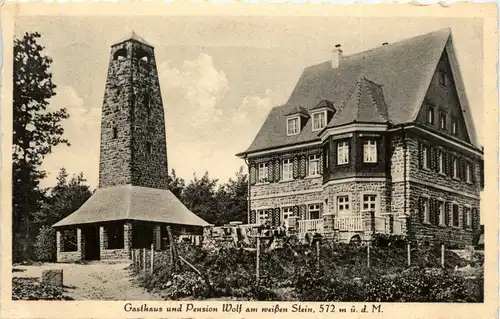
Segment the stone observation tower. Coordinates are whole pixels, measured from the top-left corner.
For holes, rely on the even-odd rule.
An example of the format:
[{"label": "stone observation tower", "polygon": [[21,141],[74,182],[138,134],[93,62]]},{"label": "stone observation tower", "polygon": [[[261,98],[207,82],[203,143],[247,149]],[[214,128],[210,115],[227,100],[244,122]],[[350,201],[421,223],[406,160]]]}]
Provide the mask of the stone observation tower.
[{"label": "stone observation tower", "polygon": [[99,178],[99,187],[104,187],[127,184],[164,189],[167,189],[167,160],[164,113],[153,47],[133,32],[131,38],[112,46],[102,111]]},{"label": "stone observation tower", "polygon": [[112,46],[109,64],[101,117],[100,161],[99,166],[99,186],[93,196],[75,212],[54,225],[57,230],[57,261],[70,261],[86,259],[128,259],[132,249],[146,248],[153,244],[156,250],[165,248],[166,229],[167,225],[176,233],[196,236],[202,234],[202,227],[209,225],[185,207],[167,188],[167,176],[168,172],[164,109],[162,101],[153,46],[133,32],[132,34]]}]

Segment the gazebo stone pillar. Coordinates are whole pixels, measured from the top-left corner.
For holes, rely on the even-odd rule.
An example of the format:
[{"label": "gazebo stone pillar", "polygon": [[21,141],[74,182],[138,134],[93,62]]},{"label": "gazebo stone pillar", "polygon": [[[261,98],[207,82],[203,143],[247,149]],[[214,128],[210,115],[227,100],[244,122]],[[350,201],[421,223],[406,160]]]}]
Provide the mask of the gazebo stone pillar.
[{"label": "gazebo stone pillar", "polygon": [[64,240],[63,234],[62,234],[60,230],[57,230],[56,235],[56,247],[57,255],[58,255],[62,252],[64,244],[63,240]]},{"label": "gazebo stone pillar", "polygon": [[131,222],[126,222],[124,225],[124,248],[128,253],[130,257],[130,255],[132,248],[132,244],[133,236],[132,238],[133,232],[133,226]]},{"label": "gazebo stone pillar", "polygon": [[155,225],[153,231],[153,241],[155,250],[161,250],[161,225]]},{"label": "gazebo stone pillar", "polygon": [[99,228],[100,242],[100,250],[106,250],[108,247],[108,239],[107,230],[104,226],[100,226]]},{"label": "gazebo stone pillar", "polygon": [[80,257],[82,260],[85,259],[85,245],[86,245],[84,236],[82,234],[82,230],[81,228],[77,228],[77,248],[78,252],[81,257]]}]

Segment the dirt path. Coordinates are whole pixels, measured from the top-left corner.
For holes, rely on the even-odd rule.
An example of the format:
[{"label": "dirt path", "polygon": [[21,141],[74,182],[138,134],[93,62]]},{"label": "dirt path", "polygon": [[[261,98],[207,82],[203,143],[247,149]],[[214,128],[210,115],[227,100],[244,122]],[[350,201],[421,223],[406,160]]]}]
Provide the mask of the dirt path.
[{"label": "dirt path", "polygon": [[30,266],[15,266],[16,269],[25,270],[13,272],[13,277],[36,277],[40,278],[43,270],[52,269],[63,269],[63,279],[66,293],[75,300],[160,300],[159,296],[149,293],[132,280],[134,280],[127,268],[130,263],[111,263],[95,262],[86,265],[78,264],[67,264],[47,263],[42,265]]}]

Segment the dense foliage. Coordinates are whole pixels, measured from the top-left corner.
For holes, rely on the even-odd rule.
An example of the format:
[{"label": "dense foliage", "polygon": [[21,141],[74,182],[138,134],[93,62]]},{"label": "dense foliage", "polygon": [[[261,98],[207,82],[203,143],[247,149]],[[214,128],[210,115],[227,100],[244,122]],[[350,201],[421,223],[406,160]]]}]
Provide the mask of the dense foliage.
[{"label": "dense foliage", "polygon": [[40,168],[44,157],[51,152],[52,148],[60,144],[70,145],[62,136],[64,132],[61,121],[70,117],[65,109],[52,111],[48,110],[49,101],[56,93],[50,70],[52,59],[43,53],[44,47],[38,43],[39,33],[26,33],[23,37],[14,39],[13,84],[13,123],[12,164],[13,174],[12,191],[13,200],[12,204],[13,214],[13,244],[14,260],[29,259],[33,257],[31,244],[34,240],[37,232],[33,228],[32,222],[35,214],[39,209],[43,200],[44,192],[39,186],[40,181],[47,174]]},{"label": "dense foliage", "polygon": [[34,247],[35,251],[35,255],[38,261],[56,261],[56,233],[55,229],[49,226],[44,225],[40,229],[35,241]]},{"label": "dense foliage", "polygon": [[246,221],[247,207],[248,181],[248,175],[243,172],[242,166],[235,175],[235,179],[230,178],[228,182],[218,185],[218,179],[211,179],[207,171],[201,178],[193,175],[193,179],[187,183],[181,178],[177,176],[174,169],[168,177],[168,188],[175,195],[194,213],[208,222],[217,225],[222,225],[232,221]]},{"label": "dense foliage", "polygon": [[71,298],[65,295],[63,289],[60,287],[56,287],[39,283],[36,278],[18,278],[14,277],[12,280],[12,299],[15,300],[71,300]]},{"label": "dense foliage", "polygon": [[286,246],[282,249],[264,250],[260,257],[260,280],[256,283],[256,258],[255,251],[233,248],[224,248],[209,250],[187,246],[180,246],[179,253],[200,271],[200,275],[184,265],[181,270],[173,271],[169,255],[165,252],[157,261],[154,273],[141,277],[142,283],[147,289],[159,291],[166,299],[230,297],[245,300],[292,300],[315,301],[398,301],[433,302],[481,302],[483,297],[483,278],[482,271],[469,278],[452,269],[464,266],[468,263],[449,251],[445,270],[440,268],[440,250],[435,248],[417,249],[412,251],[414,260],[411,267],[407,267],[406,248],[371,246],[370,269],[367,265],[366,247],[362,246],[322,243],[320,250],[320,266],[318,270],[316,248],[303,245]]}]

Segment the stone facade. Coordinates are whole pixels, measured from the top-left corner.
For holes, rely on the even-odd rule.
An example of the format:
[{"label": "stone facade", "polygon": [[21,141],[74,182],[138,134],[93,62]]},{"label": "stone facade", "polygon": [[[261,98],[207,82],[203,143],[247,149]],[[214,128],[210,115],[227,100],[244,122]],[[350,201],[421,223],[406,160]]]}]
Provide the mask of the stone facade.
[{"label": "stone facade", "polygon": [[99,187],[105,187],[117,185],[130,184],[139,186],[166,189],[167,177],[167,157],[164,112],[153,48],[145,44],[131,40],[113,45],[110,58],[101,119],[101,140],[99,176]]},{"label": "stone facade", "polygon": [[[329,169],[322,164],[323,177],[300,176],[300,155],[297,167],[299,172],[291,181],[283,181],[281,177],[262,183],[258,182],[258,162],[269,162],[269,158],[262,159],[250,159],[249,164],[255,180],[250,187],[250,206],[249,223],[259,223],[259,211],[265,212],[275,225],[283,219],[283,208],[292,207],[294,216],[301,220],[308,219],[307,209],[309,204],[320,204],[323,222],[324,232],[330,234],[335,232],[333,225],[334,219],[337,215],[337,197],[348,196],[350,215],[363,214],[363,195],[376,195],[376,208],[374,212],[378,222],[383,223],[386,234],[394,232],[396,222],[405,234],[411,229],[412,238],[424,242],[444,242],[456,246],[471,245],[474,231],[479,228],[479,194],[481,187],[481,157],[459,149],[448,143],[419,135],[412,131],[405,130],[392,132],[379,141],[387,141],[387,146],[382,150],[378,150],[379,158],[387,154],[382,166],[387,168],[382,176],[378,169],[372,170],[373,174],[359,163],[360,154],[349,154],[359,164],[349,166],[351,174],[347,175],[345,170],[337,177],[330,155]],[[422,209],[419,205],[422,196],[429,198],[433,205],[429,207],[429,213],[434,223],[423,222]],[[446,224],[436,225],[438,199],[446,208]],[[459,225],[455,226],[449,224],[450,206],[458,205]],[[422,145],[429,145],[429,168],[422,167]],[[459,171],[456,178],[450,170],[453,158],[457,158]],[[274,155],[275,158],[295,157],[297,153]],[[463,225],[467,210],[471,215],[469,225]],[[467,181],[466,162],[471,165],[469,181]],[[438,152],[443,152],[442,169],[440,167]],[[279,171],[282,175],[283,167],[273,166],[273,172]],[[354,147],[352,152],[362,152],[362,148]],[[336,234],[337,238],[356,235],[353,233],[347,236]],[[367,234],[362,234],[363,239],[369,238]],[[382,230],[378,224],[377,231]],[[304,166],[309,166],[306,160]]]}]

